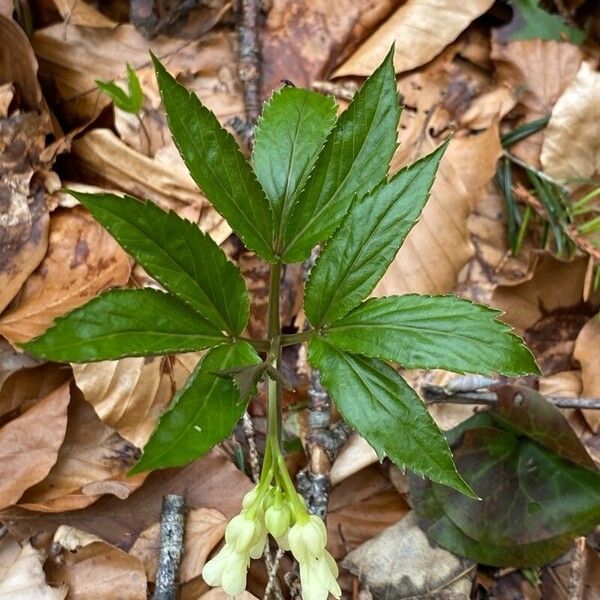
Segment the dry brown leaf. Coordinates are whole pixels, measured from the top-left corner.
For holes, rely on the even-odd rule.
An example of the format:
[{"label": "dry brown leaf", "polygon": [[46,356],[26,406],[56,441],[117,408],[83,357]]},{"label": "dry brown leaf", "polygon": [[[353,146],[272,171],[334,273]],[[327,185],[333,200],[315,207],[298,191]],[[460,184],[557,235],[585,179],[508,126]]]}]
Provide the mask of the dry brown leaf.
[{"label": "dry brown leaf", "polygon": [[[216,509],[199,508],[189,511],[186,516],[183,555],[179,575],[180,581],[184,583],[200,575],[207,558],[210,553],[223,537],[227,523],[227,518]],[[155,581],[160,545],[160,523],[157,522],[141,533],[130,550],[130,554],[141,560],[145,567],[147,577],[149,581]]]},{"label": "dry brown leaf", "polygon": [[40,155],[44,148],[48,122],[47,118],[34,112],[26,113],[17,112],[0,122],[0,170],[3,176],[0,182],[0,242],[2,249],[0,256],[0,313],[15,296],[27,278],[41,262],[46,252],[48,240],[49,216],[46,204],[46,191],[43,180],[43,171],[47,167],[40,160]]},{"label": "dry brown leaf", "polygon": [[[128,477],[124,474],[133,464],[139,455],[137,448],[128,442],[99,419],[91,406],[75,394],[69,409],[69,417],[66,435],[55,464],[43,481],[27,490],[21,499],[19,505],[31,510],[38,510],[52,512],[79,509],[92,504],[101,494],[110,493],[116,489],[116,495],[126,497],[144,481],[145,475]],[[86,486],[101,482],[106,483],[105,488],[86,490]]]},{"label": "dry brown leaf", "polygon": [[[580,331],[576,341],[573,356],[581,365],[581,375],[583,387],[582,392],[582,396],[593,397],[600,397],[600,321],[598,317],[593,317]],[[583,415],[595,434],[600,433],[600,411],[596,410],[583,410]]]},{"label": "dry brown leaf", "polygon": [[128,551],[142,531],[160,519],[162,498],[164,494],[184,494],[189,509],[204,507],[218,510],[230,518],[239,512],[243,495],[251,489],[252,484],[220,450],[214,450],[184,468],[166,469],[153,472],[141,487],[124,500],[111,496],[106,496],[87,508],[70,513],[56,514],[44,514],[13,508],[0,512],[0,520],[20,539],[42,532],[54,533],[59,525],[68,525],[95,535]]},{"label": "dry brown leaf", "polygon": [[201,356],[197,352],[169,357],[131,357],[116,361],[105,361],[94,363],[72,365],[76,384],[103,422],[118,432],[125,438],[140,448],[144,446],[162,414],[172,399],[174,391],[180,388],[191,374]]},{"label": "dry brown leaf", "polygon": [[[473,249],[469,236],[467,221],[470,212],[481,191],[493,176],[497,159],[501,152],[497,127],[493,127],[481,133],[453,139],[442,160],[430,198],[423,211],[420,220],[410,233],[388,270],[375,289],[374,294],[379,296],[414,292],[434,294],[451,291],[455,286],[460,271],[473,255]],[[435,144],[428,138],[423,141],[419,150],[420,154],[433,150]]]},{"label": "dry brown leaf", "polygon": [[110,19],[86,2],[82,0],[52,0],[63,20],[73,25],[92,27],[113,27],[118,24]]},{"label": "dry brown leaf", "polygon": [[[226,593],[222,588],[215,588],[201,595],[194,598],[193,596],[186,597],[186,600],[231,600],[231,596]],[[235,597],[235,600],[258,600],[254,595],[246,591],[245,591]]]},{"label": "dry brown leaf", "polygon": [[363,35],[396,6],[398,0],[383,0],[376,3],[372,0],[340,0],[333,2],[326,0],[274,0],[263,33],[263,85],[264,95],[268,96],[274,88],[279,87],[282,79],[290,80],[297,86],[308,87],[315,81],[326,77],[339,59],[339,54],[351,43],[358,41],[356,36]]},{"label": "dry brown leaf", "polygon": [[545,130],[541,156],[541,163],[546,173],[557,179],[566,180],[591,178],[600,172],[600,137],[599,133],[600,113],[600,73],[594,70],[588,63],[583,62],[574,80],[555,104],[550,120]]},{"label": "dry brown leaf", "polygon": [[55,211],[51,217],[48,251],[43,261],[25,283],[15,305],[0,317],[0,333],[12,342],[26,341],[44,332],[52,323],[54,319],[83,304],[105,289],[126,284],[130,273],[130,261],[127,255],[107,232],[81,206],[70,209]]},{"label": "dry brown leaf", "polygon": [[[38,401],[57,389],[71,379],[71,373],[69,367],[60,367],[54,364],[46,363],[36,366],[40,362],[36,361],[27,368],[21,369],[11,374],[6,380],[0,391],[0,415],[5,421],[13,411],[23,412],[35,405]],[[31,359],[28,355],[22,353],[24,360]]]},{"label": "dry brown leaf", "polygon": [[0,340],[0,413],[2,412],[3,402],[2,390],[5,383],[13,374],[23,369],[35,367],[40,364],[40,361],[23,352],[18,352],[9,344],[5,340]]},{"label": "dry brown leaf", "polygon": [[331,492],[327,519],[328,537],[328,549],[336,559],[341,559],[351,550],[376,536],[388,527],[398,522],[410,509],[406,500],[397,490],[390,480],[383,474],[378,466],[371,466],[353,475],[334,487]]},{"label": "dry brown leaf", "polygon": [[453,0],[408,0],[367,39],[342,66],[335,71],[334,76],[357,75],[368,76],[377,68],[389,51],[392,44],[395,43],[394,64],[398,74],[418,67],[430,61],[459,36],[473,20],[485,13],[493,5],[493,0],[472,0],[458,4]]},{"label": "dry brown leaf", "polygon": [[368,589],[374,600],[383,600],[389,598],[407,598],[438,597],[464,599],[469,598],[476,564],[466,559],[460,558],[436,545],[432,544],[418,524],[418,520],[414,512],[409,512],[401,521],[390,527],[349,554],[341,565],[358,576],[364,589]]},{"label": "dry brown leaf", "polygon": [[539,378],[539,392],[545,396],[555,396],[576,398],[582,394],[582,375],[580,371],[572,370],[574,371],[566,371],[549,376]]},{"label": "dry brown leaf", "polygon": [[344,445],[333,463],[330,474],[330,480],[332,486],[337,484],[366,467],[379,461],[377,454],[365,439],[356,433],[353,433],[348,442]]},{"label": "dry brown leaf", "polygon": [[52,588],[47,584],[43,566],[43,558],[40,552],[27,543],[14,558],[14,562],[5,565],[6,570],[0,580],[0,600],[63,600],[67,594],[67,588],[60,589]]},{"label": "dry brown leaf", "polygon": [[54,582],[68,587],[70,600],[96,600],[100,598],[104,600],[147,600],[147,583],[143,565],[140,560],[113,546],[101,541],[94,541],[73,552],[66,552],[63,557],[64,563],[50,568],[49,579]]},{"label": "dry brown leaf", "polygon": [[[582,57],[581,50],[575,45],[563,42],[537,39],[512,41],[506,44],[499,42],[496,35],[492,37],[492,58],[495,64],[498,79],[509,87],[519,101],[514,113],[519,118],[514,122],[515,127],[549,115],[559,97],[575,77],[580,66]],[[510,151],[529,164],[538,167],[544,132],[538,132],[511,146]]]},{"label": "dry brown leaf", "polygon": [[78,167],[78,175],[90,183],[111,188],[118,188],[138,198],[151,200],[165,210],[173,210],[183,217],[196,223],[219,244],[227,238],[231,231],[229,225],[212,207],[198,189],[178,155],[172,154],[173,162],[166,162],[150,158],[130,148],[108,129],[94,129],[73,144],[73,157]]},{"label": "dry brown leaf", "polygon": [[63,384],[20,416],[7,423],[0,431],[0,508],[14,504],[28,488],[44,479],[56,462],[60,446],[64,440],[67,423],[67,409],[70,401],[69,384]]}]

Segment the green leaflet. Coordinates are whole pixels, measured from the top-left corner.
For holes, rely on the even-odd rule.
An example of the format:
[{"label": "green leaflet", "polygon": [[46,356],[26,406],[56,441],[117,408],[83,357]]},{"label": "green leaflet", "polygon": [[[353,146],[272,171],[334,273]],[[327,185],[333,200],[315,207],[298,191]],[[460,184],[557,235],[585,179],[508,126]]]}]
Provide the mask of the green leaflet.
[{"label": "green leaflet", "polygon": [[230,262],[215,242],[195,225],[172,212],[167,213],[150,202],[142,202],[127,196],[122,198],[113,194],[87,194],[70,191],[109,232],[128,253],[151,275],[172,293],[188,304],[221,330],[237,335],[243,331],[248,321],[249,301],[244,281],[238,268]]},{"label": "green leaflet", "polygon": [[118,108],[126,112],[134,114],[138,114],[142,108],[143,104],[143,94],[141,86],[135,70],[127,63],[127,68],[128,88],[129,94],[125,93],[121,88],[111,81],[106,81],[96,80],[97,87],[109,96]]},{"label": "green leaflet", "polygon": [[182,389],[178,391],[169,410],[164,414],[144,449],[142,457],[129,473],[132,474],[153,469],[184,465],[204,454],[230,434],[237,421],[242,417],[247,405],[247,398],[241,399],[240,394],[233,380],[218,373],[224,370],[243,365],[260,364],[260,358],[248,343],[240,341],[230,345],[222,345],[208,351]]},{"label": "green leaflet", "polygon": [[304,187],[325,140],[336,120],[336,105],[334,99],[308,90],[286,86],[276,91],[268,103],[264,105],[262,115],[257,124],[252,162],[257,177],[271,203],[273,210],[276,245],[280,245],[291,207],[299,191]]},{"label": "green leaflet", "polygon": [[514,334],[509,326],[498,320],[502,312],[453,296],[432,296],[406,295],[370,299],[360,305],[346,316],[337,321],[326,330],[326,338],[344,350],[396,362],[407,368],[440,368],[452,371],[486,374],[497,373],[514,376],[540,372],[534,359],[521,338]]},{"label": "green leaflet", "polygon": [[338,119],[319,156],[305,189],[300,193],[289,218],[285,234],[286,246],[283,255],[284,262],[298,262],[307,258],[314,246],[328,238],[333,233],[348,210],[355,197],[363,197],[378,185],[387,174],[389,162],[396,147],[397,129],[400,112],[396,88],[392,49],[380,67],[368,78],[347,109]]},{"label": "green leaflet", "polygon": [[401,468],[406,467],[435,481],[452,487],[465,494],[476,497],[457,472],[447,442],[415,392],[394,369],[380,361],[343,352],[322,338],[312,337],[309,346],[309,362],[320,371],[323,382],[345,420],[368,441],[380,457],[387,456]]},{"label": "green leaflet", "polygon": [[406,236],[417,221],[426,202],[440,161],[447,146],[447,141],[432,153],[399,172],[388,182],[383,184],[366,197],[354,204],[344,221],[323,250],[310,274],[305,291],[305,313],[314,328],[329,323],[344,315],[369,295],[392,261]]},{"label": "green leaflet", "polygon": [[233,137],[222,128],[214,114],[203,105],[195,94],[187,90],[171,76],[157,58],[153,56],[157,79],[173,139],[193,178],[216,209],[228,222],[244,242],[246,246],[268,261],[276,260],[272,249],[273,225],[271,209],[268,201],[255,176]]},{"label": "green leaflet", "polygon": [[168,294],[148,288],[139,290],[123,289],[108,291],[93,299],[83,306],[56,320],[54,326],[35,339],[23,344],[23,348],[37,356],[57,362],[85,362],[118,359],[127,356],[141,356],[167,354],[200,350],[221,343],[226,340],[217,328],[192,309]]}]

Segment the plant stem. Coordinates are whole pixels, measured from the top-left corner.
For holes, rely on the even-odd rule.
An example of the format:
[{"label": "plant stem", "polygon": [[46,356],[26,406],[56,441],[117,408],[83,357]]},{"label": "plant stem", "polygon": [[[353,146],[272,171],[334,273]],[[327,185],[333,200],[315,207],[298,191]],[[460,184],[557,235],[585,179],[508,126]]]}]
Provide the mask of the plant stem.
[{"label": "plant stem", "polygon": [[316,331],[313,329],[309,329],[304,331],[293,334],[285,334],[281,336],[281,345],[282,347],[299,344],[309,340]]},{"label": "plant stem", "polygon": [[[278,369],[280,365],[281,349],[280,343],[281,339],[281,334],[279,308],[281,275],[282,267],[281,263],[277,263],[271,266],[269,300],[267,335],[270,345],[268,360],[274,369]],[[281,391],[279,383],[274,379],[267,376],[268,406],[268,431],[267,435],[268,443],[273,444],[274,456],[278,455],[280,451],[280,438],[279,427],[281,407],[280,402]]]}]

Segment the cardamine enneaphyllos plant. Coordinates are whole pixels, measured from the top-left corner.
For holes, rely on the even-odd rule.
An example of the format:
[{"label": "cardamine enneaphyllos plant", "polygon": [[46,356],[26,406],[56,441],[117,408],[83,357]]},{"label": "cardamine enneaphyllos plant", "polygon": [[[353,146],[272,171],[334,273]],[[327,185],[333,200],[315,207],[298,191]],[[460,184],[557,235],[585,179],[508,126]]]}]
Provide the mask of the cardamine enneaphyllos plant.
[{"label": "cardamine enneaphyllos plant", "polygon": [[[310,364],[321,371],[321,378],[345,420],[366,438],[380,456],[474,497],[474,493],[456,471],[449,447],[414,390],[388,362],[411,368],[441,368],[458,372],[515,375],[537,372],[535,361],[519,337],[497,319],[500,312],[453,296],[393,296],[366,300],[386,270],[424,207],[447,144],[388,178],[388,166],[396,147],[399,107],[391,52],[337,119],[334,99],[289,86],[274,92],[258,124],[251,164],[246,161],[235,141],[199,99],[178,83],[154,57],[156,74],[174,140],[196,183],[247,246],[271,264],[268,338],[255,340],[242,336],[248,322],[249,300],[242,276],[217,245],[195,225],[148,202],[114,195],[71,192],[164,289],[119,289],[106,292],[60,319],[44,335],[23,345],[31,353],[55,361],[81,362],[208,350],[159,423],[132,472],[182,465],[200,456],[230,434],[262,377],[268,389],[268,435],[260,482],[244,499],[242,512],[227,525],[225,546],[203,569],[204,580],[234,595],[245,589],[248,562],[262,554],[268,532],[299,561],[304,599],[317,600],[340,594],[335,563],[326,550],[326,533],[322,521],[309,513],[293,485],[282,455],[280,443],[281,348],[308,342]],[[296,334],[282,334],[279,316],[281,265],[306,260],[318,243],[323,247],[306,285],[303,308],[312,328]]]}]

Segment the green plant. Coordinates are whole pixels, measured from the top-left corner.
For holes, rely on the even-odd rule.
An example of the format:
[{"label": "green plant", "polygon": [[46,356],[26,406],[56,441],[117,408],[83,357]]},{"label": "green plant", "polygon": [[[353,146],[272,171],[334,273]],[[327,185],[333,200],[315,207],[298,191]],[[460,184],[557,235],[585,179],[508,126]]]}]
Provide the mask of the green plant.
[{"label": "green plant", "polygon": [[[500,312],[451,296],[397,296],[365,300],[389,265],[425,205],[446,144],[388,179],[388,164],[395,150],[399,110],[391,52],[337,120],[334,100],[310,91],[287,86],[275,92],[265,108],[257,129],[251,169],[232,136],[220,127],[216,117],[154,60],[159,85],[174,140],[195,181],[248,247],[271,264],[268,339],[254,341],[243,336],[249,313],[249,302],[242,276],[217,245],[190,222],[129,197],[71,192],[138,262],[168,291],[122,289],[109,291],[57,321],[44,335],[23,345],[28,351],[51,360],[80,362],[209,349],[156,428],[133,472],[184,464],[203,454],[226,437],[243,414],[258,381],[264,377],[268,391],[268,435],[261,476],[257,487],[245,498],[242,513],[228,524],[225,548],[205,566],[204,579],[234,595],[244,589],[249,558],[261,555],[268,530],[299,562],[305,598],[325,598],[328,592],[338,595],[336,564],[325,550],[325,530],[319,518],[309,515],[289,476],[280,447],[281,348],[308,341],[310,363],[321,371],[322,379],[346,421],[368,439],[380,456],[473,497],[473,492],[456,471],[449,447],[415,392],[386,360],[414,369],[439,367],[459,372],[521,374],[538,371],[533,356],[509,327],[497,320]],[[324,246],[306,285],[304,308],[312,328],[296,334],[282,335],[279,318],[279,290],[283,263],[306,260],[317,243]]]}]

